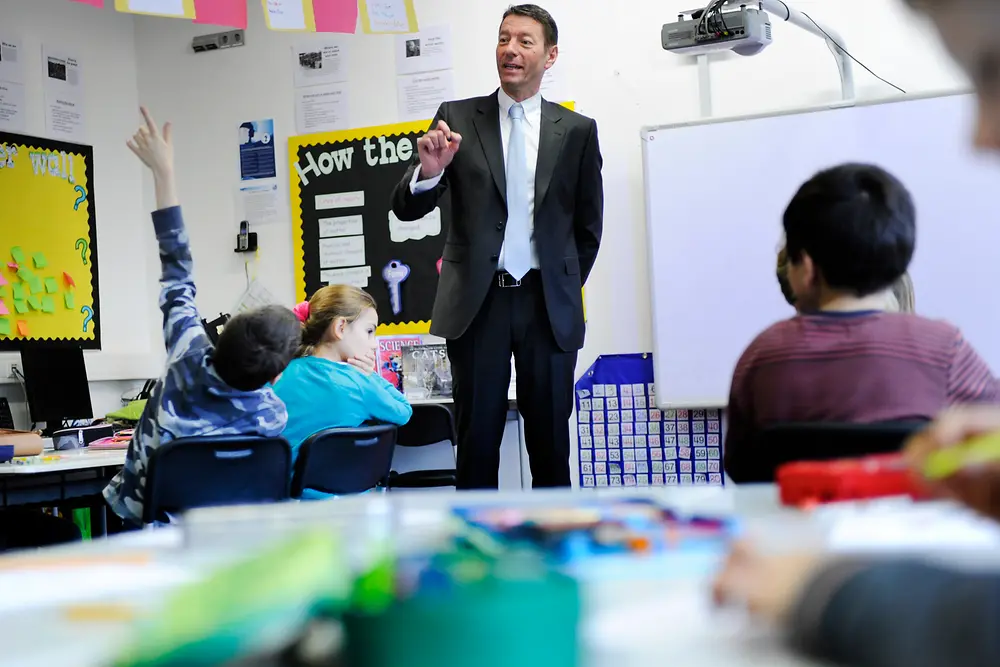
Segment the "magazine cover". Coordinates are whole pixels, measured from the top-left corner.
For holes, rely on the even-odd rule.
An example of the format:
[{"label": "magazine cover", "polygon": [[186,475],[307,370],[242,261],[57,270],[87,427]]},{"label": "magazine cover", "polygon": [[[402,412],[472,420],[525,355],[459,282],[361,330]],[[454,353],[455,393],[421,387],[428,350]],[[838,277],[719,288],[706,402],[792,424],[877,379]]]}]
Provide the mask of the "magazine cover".
[{"label": "magazine cover", "polygon": [[408,399],[422,399],[438,397],[452,397],[452,380],[450,364],[445,344],[425,344],[423,345],[404,345],[402,351],[403,381],[403,391]]},{"label": "magazine cover", "polygon": [[386,336],[378,338],[378,364],[379,372],[385,379],[396,387],[399,391],[403,392],[403,369],[401,351],[404,345],[418,345],[422,343],[421,335],[398,335],[396,336]]}]

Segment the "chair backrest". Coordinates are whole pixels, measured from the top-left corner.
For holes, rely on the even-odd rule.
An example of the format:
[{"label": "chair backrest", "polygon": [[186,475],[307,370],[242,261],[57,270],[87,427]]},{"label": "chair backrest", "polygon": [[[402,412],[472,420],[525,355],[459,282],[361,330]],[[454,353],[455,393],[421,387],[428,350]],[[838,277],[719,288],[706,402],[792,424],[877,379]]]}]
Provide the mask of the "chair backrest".
[{"label": "chair backrest", "polygon": [[396,443],[397,427],[388,423],[350,428],[325,429],[310,436],[300,446],[291,485],[291,497],[300,497],[305,488],[332,494],[346,494],[359,493],[380,486],[385,486],[391,468],[393,449]]},{"label": "chair backrest", "polygon": [[454,420],[451,410],[444,404],[419,404],[413,406],[413,411],[410,420],[404,425],[399,427],[397,437],[397,444],[401,446],[414,447],[419,447],[446,441],[457,444],[457,437]]},{"label": "chair backrest", "polygon": [[291,448],[283,438],[266,438],[251,436],[205,436],[177,439],[162,445],[153,451],[148,463],[144,497],[143,522],[166,521],[166,513],[176,513],[198,507],[280,501],[289,499],[289,479],[291,475]]},{"label": "chair backrest", "polygon": [[911,435],[925,426],[927,421],[908,421],[861,424],[851,423],[783,423],[768,427],[758,436],[755,445],[747,449],[740,463],[740,474],[730,476],[739,483],[763,482],[774,482],[776,469],[786,463],[801,461],[820,461],[897,452]]}]

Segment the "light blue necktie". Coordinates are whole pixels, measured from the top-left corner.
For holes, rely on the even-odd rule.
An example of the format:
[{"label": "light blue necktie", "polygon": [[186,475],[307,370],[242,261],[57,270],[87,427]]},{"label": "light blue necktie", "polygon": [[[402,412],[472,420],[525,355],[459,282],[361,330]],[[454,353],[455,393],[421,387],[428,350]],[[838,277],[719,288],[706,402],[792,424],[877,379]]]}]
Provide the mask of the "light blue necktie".
[{"label": "light blue necktie", "polygon": [[504,239],[504,269],[518,281],[531,269],[531,253],[530,244],[531,232],[529,216],[527,162],[525,145],[524,112],[522,105],[518,103],[510,107],[508,114],[511,120],[511,126],[506,163],[507,205],[508,216]]}]

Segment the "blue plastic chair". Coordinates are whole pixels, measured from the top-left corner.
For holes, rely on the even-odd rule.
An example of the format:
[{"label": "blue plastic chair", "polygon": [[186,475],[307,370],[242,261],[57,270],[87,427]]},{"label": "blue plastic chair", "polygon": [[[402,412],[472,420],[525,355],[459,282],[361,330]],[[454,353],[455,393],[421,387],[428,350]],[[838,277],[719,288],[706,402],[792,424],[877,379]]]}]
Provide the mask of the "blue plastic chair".
[{"label": "blue plastic chair", "polygon": [[255,503],[277,502],[289,499],[289,479],[291,475],[291,447],[282,437],[266,438],[250,436],[207,436],[177,439],[162,445],[153,451],[148,463],[144,497],[143,523],[169,522],[169,515],[200,507]]},{"label": "blue plastic chair", "polygon": [[335,428],[322,430],[307,438],[300,447],[292,478],[291,491],[292,498],[300,498],[306,489],[337,495],[362,493],[369,490],[386,488],[391,467],[393,450],[396,442],[397,426],[388,424],[378,424],[351,428]]}]

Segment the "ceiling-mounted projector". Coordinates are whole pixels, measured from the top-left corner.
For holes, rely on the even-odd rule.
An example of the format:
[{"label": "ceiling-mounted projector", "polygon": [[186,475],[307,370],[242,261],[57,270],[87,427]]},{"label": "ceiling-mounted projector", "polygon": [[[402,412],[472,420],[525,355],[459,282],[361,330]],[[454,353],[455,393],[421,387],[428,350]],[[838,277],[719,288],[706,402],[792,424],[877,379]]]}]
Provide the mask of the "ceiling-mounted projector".
[{"label": "ceiling-mounted projector", "polygon": [[683,55],[698,55],[730,50],[740,55],[748,56],[757,54],[772,42],[771,24],[767,12],[756,8],[742,6],[738,9],[713,14],[703,20],[702,10],[695,10],[680,15],[677,22],[662,25],[661,43],[664,50]]}]

